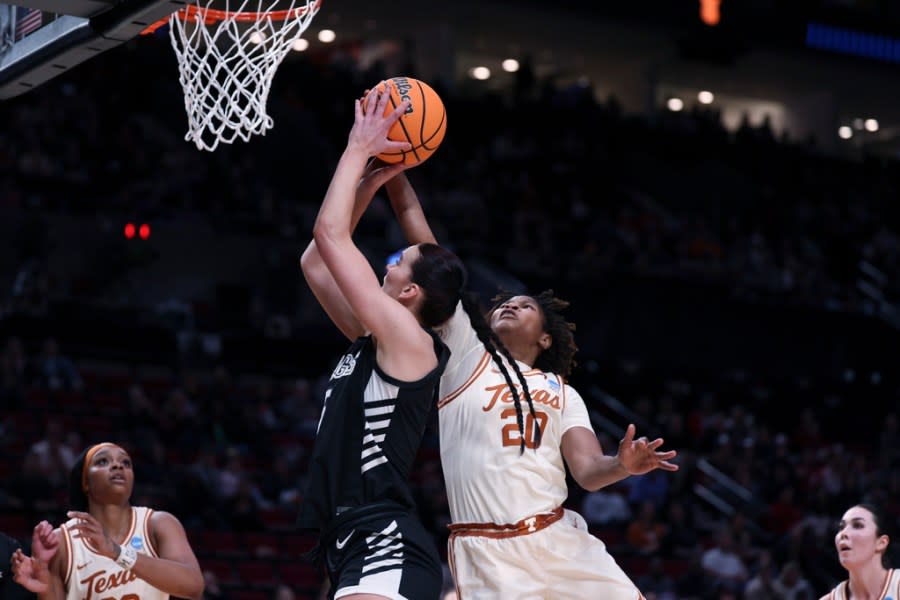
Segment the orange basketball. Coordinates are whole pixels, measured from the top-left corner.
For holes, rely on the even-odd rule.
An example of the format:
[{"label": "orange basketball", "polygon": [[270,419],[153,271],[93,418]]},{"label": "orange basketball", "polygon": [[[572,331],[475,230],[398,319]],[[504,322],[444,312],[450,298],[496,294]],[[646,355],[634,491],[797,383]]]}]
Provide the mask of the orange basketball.
[{"label": "orange basketball", "polygon": [[[394,77],[391,97],[385,110],[386,115],[392,111],[405,99],[409,99],[410,103],[409,107],[388,132],[388,138],[395,141],[408,141],[412,146],[411,150],[381,153],[377,157],[387,163],[394,164],[402,162],[408,165],[416,165],[428,159],[440,145],[445,135],[447,123],[446,111],[439,95],[429,86],[423,82],[409,77]],[[386,82],[380,82],[370,92],[383,89]],[[365,109],[369,95],[362,102]]]}]

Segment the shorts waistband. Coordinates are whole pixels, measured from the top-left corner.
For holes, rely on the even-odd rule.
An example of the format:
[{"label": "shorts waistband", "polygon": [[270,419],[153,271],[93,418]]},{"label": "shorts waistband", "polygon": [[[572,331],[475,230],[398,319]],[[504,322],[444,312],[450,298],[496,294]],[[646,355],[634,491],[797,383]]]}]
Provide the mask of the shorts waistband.
[{"label": "shorts waistband", "polygon": [[350,527],[354,527],[360,523],[382,518],[404,516],[409,514],[409,510],[398,504],[391,502],[378,502],[352,508],[343,512],[337,517],[331,520],[320,532],[320,540],[327,542],[332,542],[344,530]]},{"label": "shorts waistband", "polygon": [[459,523],[448,525],[452,536],[479,536],[500,539],[532,534],[560,520],[564,514],[564,510],[561,506],[548,513],[540,513],[511,524],[479,523]]}]

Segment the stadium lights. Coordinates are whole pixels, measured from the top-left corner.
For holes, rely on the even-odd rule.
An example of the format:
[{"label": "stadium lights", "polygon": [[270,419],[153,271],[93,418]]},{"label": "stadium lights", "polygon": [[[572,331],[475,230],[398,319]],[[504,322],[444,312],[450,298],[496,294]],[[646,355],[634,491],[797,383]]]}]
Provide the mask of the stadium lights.
[{"label": "stadium lights", "polygon": [[680,98],[674,97],[668,99],[667,103],[667,107],[670,111],[677,112],[681,111],[684,106],[684,102]]},{"label": "stadium lights", "polygon": [[879,129],[879,124],[877,120],[873,118],[865,119],[864,126],[866,131],[873,132],[877,132]]},{"label": "stadium lights", "polygon": [[518,61],[514,59],[510,58],[511,59],[506,59],[502,62],[502,66],[503,70],[509,73],[513,73],[518,71],[520,66]]},{"label": "stadium lights", "polygon": [[302,38],[297,38],[292,45],[293,50],[298,52],[302,52],[308,49],[310,43],[306,39]]},{"label": "stadium lights", "polygon": [[486,80],[490,78],[491,74],[490,69],[484,66],[478,66],[473,68],[469,71],[469,75],[473,78],[479,80]]},{"label": "stadium lights", "polygon": [[853,131],[850,127],[845,125],[838,128],[838,134],[840,138],[845,140],[850,139],[853,135]]},{"label": "stadium lights", "polygon": [[336,35],[334,31],[329,29],[322,29],[318,34],[318,38],[320,42],[327,43],[331,43],[336,39]]},{"label": "stadium lights", "polygon": [[698,93],[698,101],[702,104],[706,105],[711,104],[714,100],[714,94],[709,91],[703,90]]}]

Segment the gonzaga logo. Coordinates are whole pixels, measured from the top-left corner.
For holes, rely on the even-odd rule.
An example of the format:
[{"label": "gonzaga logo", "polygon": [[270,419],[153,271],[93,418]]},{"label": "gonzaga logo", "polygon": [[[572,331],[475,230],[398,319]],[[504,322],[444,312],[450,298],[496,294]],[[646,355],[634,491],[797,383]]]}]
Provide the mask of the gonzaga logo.
[{"label": "gonzaga logo", "polygon": [[334,371],[330,379],[333,380],[338,379],[349,375],[354,371],[356,364],[356,357],[352,355],[348,354],[343,356]]}]

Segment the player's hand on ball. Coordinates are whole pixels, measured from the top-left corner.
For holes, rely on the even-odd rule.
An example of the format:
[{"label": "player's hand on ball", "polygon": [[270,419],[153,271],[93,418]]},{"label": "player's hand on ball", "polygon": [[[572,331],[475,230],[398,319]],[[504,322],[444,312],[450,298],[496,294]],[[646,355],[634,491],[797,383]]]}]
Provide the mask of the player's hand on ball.
[{"label": "player's hand on ball", "polygon": [[359,100],[355,100],[355,121],[349,136],[348,148],[353,147],[365,151],[369,157],[385,152],[397,152],[411,149],[411,144],[407,141],[393,141],[388,138],[388,133],[392,126],[406,110],[409,105],[409,100],[402,100],[394,110],[385,115],[385,111],[393,89],[393,81],[387,80],[384,85],[371,92],[369,100],[365,104]]}]

